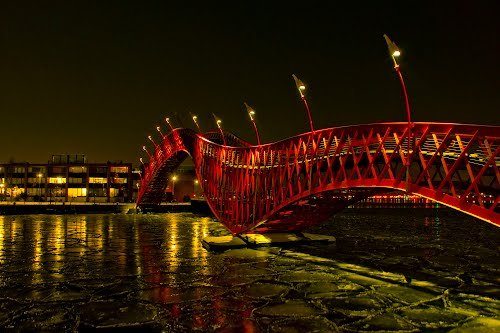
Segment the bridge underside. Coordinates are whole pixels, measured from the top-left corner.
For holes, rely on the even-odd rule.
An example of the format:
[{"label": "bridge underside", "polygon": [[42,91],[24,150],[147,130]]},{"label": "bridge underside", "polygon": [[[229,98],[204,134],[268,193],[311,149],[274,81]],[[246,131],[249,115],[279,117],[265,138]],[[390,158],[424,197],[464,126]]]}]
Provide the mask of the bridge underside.
[{"label": "bridge underside", "polygon": [[148,186],[147,191],[146,191],[140,204],[138,204],[139,207],[152,206],[158,205],[162,202],[166,188],[172,175],[182,163],[189,155],[186,151],[179,151],[174,154],[172,154],[171,158],[166,161],[158,169],[153,178],[146,186]]},{"label": "bridge underside", "polygon": [[390,191],[390,189],[365,189],[362,188],[353,190],[332,190],[314,194],[296,201],[273,213],[267,218],[258,224],[248,232],[260,233],[277,232],[294,232],[304,230],[321,222],[327,220],[334,215],[348,206],[373,195]]}]

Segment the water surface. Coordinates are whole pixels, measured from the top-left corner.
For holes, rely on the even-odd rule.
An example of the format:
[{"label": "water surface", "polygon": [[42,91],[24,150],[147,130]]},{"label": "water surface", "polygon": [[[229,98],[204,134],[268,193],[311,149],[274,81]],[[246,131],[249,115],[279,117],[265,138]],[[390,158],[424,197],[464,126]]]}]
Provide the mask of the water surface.
[{"label": "water surface", "polygon": [[178,332],[191,331],[249,332],[366,331],[467,331],[478,329],[486,332],[500,329],[498,256],[500,233],[497,228],[477,220],[448,212],[435,211],[348,210],[312,231],[337,236],[336,245],[307,245],[291,247],[230,250],[223,253],[211,253],[202,248],[200,240],[207,235],[227,234],[221,225],[209,218],[186,213],[147,215],[132,215],[0,216],[0,329],[49,330],[67,331],[99,328]]}]

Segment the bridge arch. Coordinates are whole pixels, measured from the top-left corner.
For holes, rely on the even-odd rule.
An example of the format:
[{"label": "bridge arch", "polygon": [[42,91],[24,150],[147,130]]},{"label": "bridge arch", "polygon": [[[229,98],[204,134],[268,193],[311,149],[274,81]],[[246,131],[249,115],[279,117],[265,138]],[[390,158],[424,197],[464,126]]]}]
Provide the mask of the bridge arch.
[{"label": "bridge arch", "polygon": [[[255,146],[227,133],[227,146],[216,143],[218,134],[203,135],[188,129],[177,129],[164,136],[161,145],[157,145],[142,180],[137,202],[138,206],[159,204],[169,176],[188,155],[193,159],[199,184],[210,207],[219,220],[235,234],[243,232],[266,232],[303,229],[320,222],[348,205],[379,192],[393,189],[411,192],[500,226],[498,204],[500,196],[500,127],[490,126],[432,123],[415,123],[409,139],[407,123],[379,123],[325,129],[302,134],[277,142]],[[411,150],[406,149],[409,140]]]}]

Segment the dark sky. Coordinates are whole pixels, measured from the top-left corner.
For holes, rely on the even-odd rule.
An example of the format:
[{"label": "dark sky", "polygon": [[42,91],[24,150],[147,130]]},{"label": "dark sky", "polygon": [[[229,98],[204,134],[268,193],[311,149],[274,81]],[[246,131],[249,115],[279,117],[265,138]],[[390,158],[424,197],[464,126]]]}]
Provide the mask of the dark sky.
[{"label": "dark sky", "polygon": [[316,128],[383,121],[405,121],[405,115],[400,86],[391,64],[382,35],[386,32],[402,49],[401,66],[409,90],[413,120],[500,124],[500,22],[497,1],[400,1],[394,2],[372,1],[235,1],[230,5],[205,0],[203,5],[190,1],[165,1],[161,4],[123,1],[43,1],[1,3],[0,10],[0,105],[1,112],[0,162],[15,161],[45,162],[55,153],[85,153],[90,161],[122,160],[137,163],[148,134],[155,134],[155,125],[160,124],[165,128],[164,116],[180,117],[184,125],[192,126],[188,112],[198,113],[203,129],[214,128],[211,111],[223,118],[223,127],[248,140],[255,140],[243,106],[244,100],[256,109],[258,125],[264,142],[274,141],[308,130],[307,118],[290,74],[295,73],[308,85],[307,94]]}]

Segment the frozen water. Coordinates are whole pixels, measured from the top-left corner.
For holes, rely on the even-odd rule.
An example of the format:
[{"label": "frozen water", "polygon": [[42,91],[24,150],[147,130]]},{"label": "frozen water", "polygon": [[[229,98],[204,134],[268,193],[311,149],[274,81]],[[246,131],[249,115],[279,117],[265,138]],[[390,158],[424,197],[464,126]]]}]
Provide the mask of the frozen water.
[{"label": "frozen water", "polygon": [[379,331],[416,332],[420,331],[489,332],[500,330],[500,313],[498,261],[499,230],[483,222],[466,217],[444,214],[439,221],[413,213],[372,215],[361,211],[348,211],[312,231],[335,236],[336,244],[312,244],[283,248],[236,249],[223,252],[208,252],[202,247],[201,239],[209,235],[228,236],[227,230],[210,218],[184,213],[149,215],[0,216],[0,331],[8,329],[31,331],[68,331],[94,329],[181,332],[197,331],[210,332],[339,332]]}]

